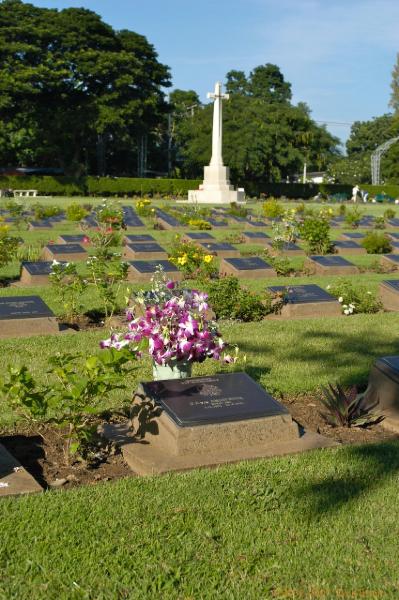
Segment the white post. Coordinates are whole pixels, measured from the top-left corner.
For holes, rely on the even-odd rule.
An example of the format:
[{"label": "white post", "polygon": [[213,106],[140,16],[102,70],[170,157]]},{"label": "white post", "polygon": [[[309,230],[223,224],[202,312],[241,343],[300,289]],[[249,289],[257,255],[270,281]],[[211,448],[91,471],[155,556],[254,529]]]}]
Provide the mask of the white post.
[{"label": "white post", "polygon": [[303,184],[307,183],[306,182],[307,174],[307,164],[305,160],[304,164],[303,173]]},{"label": "white post", "polygon": [[216,82],[214,93],[208,93],[206,97],[214,99],[213,118],[212,145],[212,155],[210,165],[214,165],[223,166],[222,149],[222,99],[229,99],[229,94],[222,94],[221,90],[222,86],[221,82]]}]

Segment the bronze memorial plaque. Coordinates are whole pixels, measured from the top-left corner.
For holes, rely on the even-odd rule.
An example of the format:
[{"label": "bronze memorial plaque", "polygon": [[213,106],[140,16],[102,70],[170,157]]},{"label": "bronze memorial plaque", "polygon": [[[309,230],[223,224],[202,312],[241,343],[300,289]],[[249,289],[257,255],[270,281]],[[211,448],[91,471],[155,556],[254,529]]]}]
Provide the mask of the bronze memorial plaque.
[{"label": "bronze memorial plaque", "polygon": [[174,380],[155,381],[143,383],[144,392],[165,410],[171,419],[180,427],[190,427],[198,425],[211,424],[289,414],[286,408],[274,399],[259,385],[245,373],[230,373],[204,377]]}]

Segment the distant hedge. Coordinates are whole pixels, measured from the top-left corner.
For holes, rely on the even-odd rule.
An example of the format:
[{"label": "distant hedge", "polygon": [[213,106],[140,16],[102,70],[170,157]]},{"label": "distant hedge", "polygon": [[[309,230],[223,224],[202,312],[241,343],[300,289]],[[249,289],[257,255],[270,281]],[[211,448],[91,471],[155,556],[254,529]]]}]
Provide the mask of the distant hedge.
[{"label": "distant hedge", "polygon": [[247,195],[254,196],[260,196],[260,194],[265,194],[268,196],[280,197],[284,196],[291,199],[307,199],[312,198],[320,192],[330,195],[343,194],[350,198],[351,194],[352,186],[341,184],[323,184],[309,183],[305,184],[299,183],[285,183],[253,182],[248,181],[243,183]]},{"label": "distant hedge", "polygon": [[399,185],[392,184],[384,185],[369,185],[363,184],[359,187],[369,192],[370,195],[374,196],[378,194],[385,194],[393,198],[399,198]]},{"label": "distant hedge", "polygon": [[[79,179],[63,176],[2,176],[0,180],[0,189],[36,189],[40,195],[61,196],[120,196],[159,195],[164,196],[169,195],[182,196],[187,195],[188,189],[196,190],[203,180],[136,178],[123,177],[119,178],[90,176]],[[247,181],[238,185],[244,187],[247,195],[257,197],[261,195],[280,197],[284,196],[291,199],[307,199],[312,198],[320,192],[330,195],[340,195],[350,198],[352,193],[352,186],[339,184],[317,184],[253,182]],[[395,198],[399,196],[399,185],[393,185],[375,186],[363,184],[362,189],[367,190],[372,196],[383,193]]]}]

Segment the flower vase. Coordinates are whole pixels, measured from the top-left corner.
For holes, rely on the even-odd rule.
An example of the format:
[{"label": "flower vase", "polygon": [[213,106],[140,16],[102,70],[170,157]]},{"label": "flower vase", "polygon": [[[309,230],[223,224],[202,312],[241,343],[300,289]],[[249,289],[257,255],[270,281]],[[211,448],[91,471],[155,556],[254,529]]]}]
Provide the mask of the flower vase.
[{"label": "flower vase", "polygon": [[191,377],[192,363],[188,361],[171,361],[165,365],[160,365],[153,361],[153,378],[155,381],[162,380],[166,380],[187,378]]}]

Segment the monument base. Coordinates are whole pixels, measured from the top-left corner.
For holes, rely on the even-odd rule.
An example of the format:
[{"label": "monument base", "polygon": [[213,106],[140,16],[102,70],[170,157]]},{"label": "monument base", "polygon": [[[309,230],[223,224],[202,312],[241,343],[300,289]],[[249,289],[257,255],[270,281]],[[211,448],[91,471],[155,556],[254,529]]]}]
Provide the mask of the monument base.
[{"label": "monument base", "polygon": [[233,190],[207,190],[190,190],[188,193],[188,203],[199,204],[229,204],[234,202],[243,204],[245,201],[245,192],[232,189]]}]

